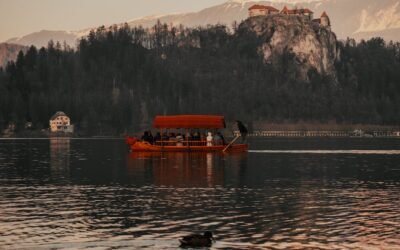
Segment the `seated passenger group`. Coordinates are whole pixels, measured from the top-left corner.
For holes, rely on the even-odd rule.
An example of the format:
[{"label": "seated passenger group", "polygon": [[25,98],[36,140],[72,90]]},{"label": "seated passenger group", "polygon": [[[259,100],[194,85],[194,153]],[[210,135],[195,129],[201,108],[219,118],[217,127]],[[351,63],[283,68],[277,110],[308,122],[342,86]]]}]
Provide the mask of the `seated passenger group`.
[{"label": "seated passenger group", "polygon": [[200,143],[205,141],[207,146],[220,145],[225,145],[225,141],[223,136],[220,131],[213,135],[208,131],[207,136],[196,131],[194,134],[189,133],[189,132],[184,135],[180,133],[174,134],[176,133],[171,133],[167,134],[165,131],[162,135],[159,131],[153,138],[151,131],[145,131],[141,139],[143,141],[152,144],[162,141],[167,143],[167,145],[171,145],[166,142],[173,142],[177,146],[184,146],[184,141],[189,141],[191,146],[200,146],[205,144]]}]

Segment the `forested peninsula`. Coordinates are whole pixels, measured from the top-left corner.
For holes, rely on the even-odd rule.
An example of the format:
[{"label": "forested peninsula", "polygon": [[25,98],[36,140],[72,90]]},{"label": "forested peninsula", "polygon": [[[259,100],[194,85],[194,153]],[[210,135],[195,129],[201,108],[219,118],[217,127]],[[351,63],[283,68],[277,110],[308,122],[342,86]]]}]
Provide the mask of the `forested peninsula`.
[{"label": "forested peninsula", "polygon": [[333,32],[324,30],[311,30],[316,45],[326,57],[321,56],[322,67],[316,66],[315,59],[318,55],[313,48],[304,55],[293,49],[297,45],[285,45],[278,49],[273,46],[273,33],[283,29],[279,25],[294,26],[291,39],[307,37],[311,34],[298,32],[302,25],[289,20],[285,25],[279,20],[273,25],[265,25],[263,20],[252,19],[229,27],[218,25],[194,28],[174,27],[159,23],[150,29],[125,25],[108,27],[100,27],[79,41],[76,48],[50,41],[47,47],[38,48],[30,47],[25,53],[20,52],[16,61],[0,69],[0,130],[12,122],[21,130],[29,120],[35,129],[46,129],[50,118],[55,112],[61,110],[68,114],[78,131],[88,134],[100,134],[117,135],[133,132],[151,126],[152,116],[179,114],[223,114],[229,120],[241,119],[248,124],[253,122],[296,123],[300,121],[345,124],[355,123],[381,125],[398,125],[400,121],[400,43],[389,42],[379,38],[358,42],[352,39],[337,41]]}]

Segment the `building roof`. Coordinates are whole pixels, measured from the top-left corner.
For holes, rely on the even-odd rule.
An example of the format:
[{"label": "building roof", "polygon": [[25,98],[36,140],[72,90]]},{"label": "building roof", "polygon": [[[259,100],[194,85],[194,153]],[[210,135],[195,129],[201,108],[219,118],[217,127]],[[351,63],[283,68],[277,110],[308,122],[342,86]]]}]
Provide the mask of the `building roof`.
[{"label": "building roof", "polygon": [[329,17],[325,11],[324,11],[321,16],[321,17],[325,17],[329,18]]},{"label": "building roof", "polygon": [[279,12],[279,10],[271,6],[267,6],[268,10],[276,12]]},{"label": "building roof", "polygon": [[303,10],[303,13],[308,13],[313,14],[313,13],[310,9],[306,8],[301,10]]},{"label": "building roof", "polygon": [[250,7],[249,10],[260,9],[260,10],[265,9],[269,10],[270,11],[280,12],[279,11],[279,10],[271,6],[259,5],[254,5]]},{"label": "building roof", "polygon": [[153,127],[156,128],[197,128],[214,129],[218,129],[225,128],[225,121],[223,116],[207,115],[177,115],[173,116],[156,116],[153,122]]},{"label": "building roof", "polygon": [[58,111],[49,119],[52,120],[53,120],[60,116],[68,116],[62,111]]}]

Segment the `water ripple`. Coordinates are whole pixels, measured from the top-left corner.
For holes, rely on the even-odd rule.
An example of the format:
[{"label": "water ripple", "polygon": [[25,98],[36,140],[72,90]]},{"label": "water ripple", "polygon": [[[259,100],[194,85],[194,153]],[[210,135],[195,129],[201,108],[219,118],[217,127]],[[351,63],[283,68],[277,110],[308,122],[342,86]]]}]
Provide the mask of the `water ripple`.
[{"label": "water ripple", "polygon": [[277,154],[349,154],[360,155],[364,154],[369,155],[400,155],[400,150],[249,150],[250,153],[256,153]]},{"label": "water ripple", "polygon": [[[215,195],[215,188],[198,189],[186,188],[182,189],[149,187],[144,188],[122,187],[97,188],[93,186],[76,186],[72,187],[38,187],[29,189],[25,187],[13,189],[0,187],[0,210],[3,215],[0,219],[0,245],[12,248],[16,243],[31,246],[39,244],[45,248],[53,246],[67,246],[89,248],[91,242],[98,242],[98,246],[120,248],[112,242],[130,242],[131,246],[147,248],[166,246],[176,246],[176,240],[183,235],[192,232],[194,227],[197,231],[210,230],[215,232],[217,242],[213,247],[217,249],[237,249],[272,248],[276,249],[319,248],[323,249],[340,248],[361,248],[365,246],[398,246],[400,226],[398,190],[371,190],[363,188],[356,193],[351,190],[334,190],[322,199],[318,187],[310,188],[304,194],[294,194],[291,190],[279,189],[275,195],[262,189],[237,188],[221,189],[219,195]],[[187,200],[194,197],[204,197],[200,200],[186,203],[182,206],[170,200]],[[150,201],[151,207],[146,206]]]},{"label": "water ripple", "polygon": [[400,194],[399,158],[397,154],[353,153],[298,153],[290,154],[251,153],[244,155],[162,155],[141,156],[136,158],[126,157],[126,152],[121,149],[124,145],[116,140],[111,148],[109,142],[77,140],[72,141],[12,141],[0,142],[0,249],[177,249],[179,245],[178,239],[186,234],[208,230],[214,233],[216,240],[211,249],[399,249],[400,243]]}]

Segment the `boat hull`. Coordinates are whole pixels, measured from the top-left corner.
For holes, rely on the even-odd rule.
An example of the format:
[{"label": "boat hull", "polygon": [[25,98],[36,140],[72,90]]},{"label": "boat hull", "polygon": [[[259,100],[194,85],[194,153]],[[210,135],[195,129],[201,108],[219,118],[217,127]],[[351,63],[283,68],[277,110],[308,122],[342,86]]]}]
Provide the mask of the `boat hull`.
[{"label": "boat hull", "polygon": [[[137,141],[130,145],[131,151],[134,152],[221,152],[225,149],[226,145],[204,146],[163,146],[155,145],[144,142]],[[248,144],[234,144],[227,149],[226,152],[244,152],[248,150]]]}]

